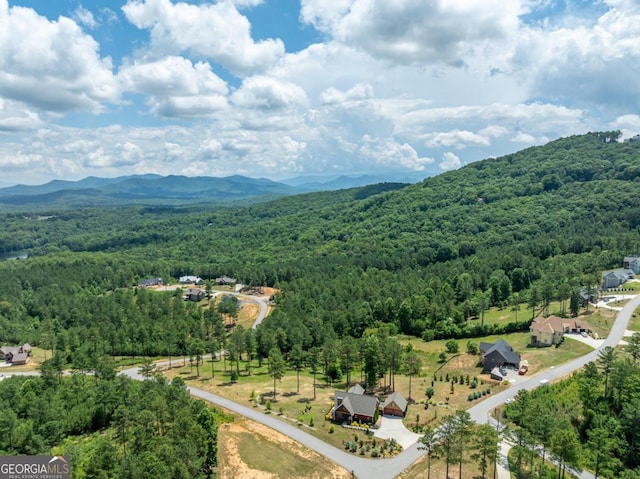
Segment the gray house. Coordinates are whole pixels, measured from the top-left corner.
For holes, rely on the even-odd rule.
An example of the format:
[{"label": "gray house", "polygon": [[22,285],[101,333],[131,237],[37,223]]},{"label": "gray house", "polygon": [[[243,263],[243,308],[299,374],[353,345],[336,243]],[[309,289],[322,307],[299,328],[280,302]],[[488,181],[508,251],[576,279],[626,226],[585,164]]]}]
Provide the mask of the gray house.
[{"label": "gray house", "polygon": [[635,274],[640,274],[640,257],[636,255],[634,256],[630,256],[624,257],[623,262],[623,268],[630,270]]},{"label": "gray house", "polygon": [[204,290],[197,288],[190,288],[186,290],[185,299],[187,300],[197,302],[202,300],[206,297],[206,293]]},{"label": "gray house", "polygon": [[603,280],[602,285],[603,289],[617,288],[626,282],[626,281],[635,277],[633,270],[629,269],[615,269],[617,270],[607,271],[603,273]]},{"label": "gray house", "polygon": [[512,347],[507,342],[501,339],[494,343],[481,342],[479,346],[480,351],[483,357],[483,372],[490,372],[496,367],[505,367],[518,369],[520,364],[520,354],[514,351]]}]

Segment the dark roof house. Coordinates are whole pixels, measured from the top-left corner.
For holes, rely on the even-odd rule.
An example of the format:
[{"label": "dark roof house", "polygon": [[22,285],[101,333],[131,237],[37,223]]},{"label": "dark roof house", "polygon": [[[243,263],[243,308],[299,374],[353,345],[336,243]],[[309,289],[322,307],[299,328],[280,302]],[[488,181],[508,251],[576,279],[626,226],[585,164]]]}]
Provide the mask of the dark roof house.
[{"label": "dark roof house", "polygon": [[206,297],[206,293],[204,290],[197,288],[190,288],[186,290],[185,299],[187,300],[197,302],[202,300]]},{"label": "dark roof house", "polygon": [[335,391],[334,399],[333,420],[340,422],[351,422],[355,421],[369,423],[374,423],[377,419],[379,403],[378,399],[374,396],[370,396],[363,394],[353,393],[341,391]]},{"label": "dark roof house", "polygon": [[143,280],[142,280],[138,282],[138,286],[141,287],[147,287],[158,286],[163,284],[163,282],[162,278],[151,278]]},{"label": "dark roof house", "polygon": [[493,368],[502,366],[507,367],[518,368],[520,363],[520,354],[514,351],[512,347],[507,342],[501,339],[494,343],[481,342],[479,348],[483,356],[483,372],[490,372]]}]

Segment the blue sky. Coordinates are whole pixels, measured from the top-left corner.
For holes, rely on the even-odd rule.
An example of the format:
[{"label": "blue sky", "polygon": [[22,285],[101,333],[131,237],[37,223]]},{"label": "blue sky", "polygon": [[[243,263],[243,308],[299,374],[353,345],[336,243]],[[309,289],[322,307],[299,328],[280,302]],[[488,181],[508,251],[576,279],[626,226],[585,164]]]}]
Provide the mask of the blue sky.
[{"label": "blue sky", "polygon": [[547,142],[558,137],[605,129],[620,129],[626,137],[640,132],[640,82],[640,4],[635,0],[487,0],[481,1],[425,0],[232,0],[210,1],[141,0],[0,0],[0,185],[42,183],[55,178],[73,179],[143,173],[225,176],[234,174],[281,179],[302,175],[381,174],[426,177],[475,161]]}]

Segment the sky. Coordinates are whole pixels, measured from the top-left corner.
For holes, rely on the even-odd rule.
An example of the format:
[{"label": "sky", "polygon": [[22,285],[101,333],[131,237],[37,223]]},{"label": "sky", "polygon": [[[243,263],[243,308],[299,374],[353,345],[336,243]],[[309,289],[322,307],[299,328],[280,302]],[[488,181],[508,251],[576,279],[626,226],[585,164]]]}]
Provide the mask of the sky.
[{"label": "sky", "polygon": [[640,0],[223,0],[217,1],[135,0],[0,0],[0,186],[44,183],[53,179],[77,180],[88,176],[111,177],[143,173],[222,177],[236,174],[280,180],[303,175],[405,174],[422,179],[485,158],[499,156],[565,136],[601,130],[621,130],[625,138],[640,132]]}]

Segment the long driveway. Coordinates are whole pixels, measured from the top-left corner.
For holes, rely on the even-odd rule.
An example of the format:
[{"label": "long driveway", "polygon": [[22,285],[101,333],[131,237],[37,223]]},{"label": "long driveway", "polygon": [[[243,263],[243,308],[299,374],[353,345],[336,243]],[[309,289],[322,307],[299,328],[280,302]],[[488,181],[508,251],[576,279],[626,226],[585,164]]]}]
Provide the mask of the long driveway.
[{"label": "long driveway", "polygon": [[268,306],[266,302],[261,298],[251,295],[235,292],[215,292],[216,296],[221,294],[228,295],[232,295],[237,297],[243,300],[253,302],[259,305],[259,311],[256,319],[253,324],[252,329],[256,329],[258,325],[262,323],[267,314],[268,310]]}]

